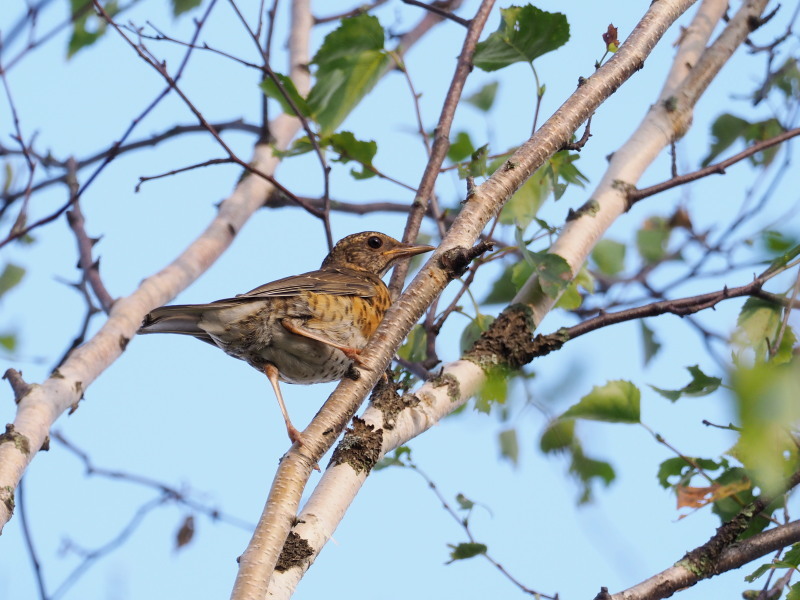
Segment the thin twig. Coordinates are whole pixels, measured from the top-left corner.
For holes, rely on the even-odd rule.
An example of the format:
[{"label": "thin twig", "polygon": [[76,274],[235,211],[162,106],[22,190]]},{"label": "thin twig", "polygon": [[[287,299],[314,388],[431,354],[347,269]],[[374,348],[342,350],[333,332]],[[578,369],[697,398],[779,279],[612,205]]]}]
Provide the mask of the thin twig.
[{"label": "thin twig", "polygon": [[[435,182],[447,153],[452,122],[467,78],[473,67],[472,56],[489,14],[494,4],[494,0],[483,0],[474,18],[470,21],[454,74],[449,88],[436,126],[430,159],[427,163],[407,220],[403,236],[403,241],[412,243],[416,240],[422,220],[434,191]],[[408,269],[408,262],[398,264],[394,269],[389,286],[393,296],[397,295],[402,288]]]},{"label": "thin twig", "polygon": [[[206,132],[206,128],[198,124],[187,124],[174,126],[153,136],[122,145],[116,143],[101,151],[76,161],[76,167],[79,171],[99,161],[118,157],[126,153],[143,148],[155,146],[163,142],[187,133]],[[244,122],[242,119],[211,124],[219,132],[230,130],[259,134],[258,126]],[[66,171],[67,167],[67,161],[58,159],[49,154],[42,156],[35,154],[38,162],[45,168],[57,167]],[[37,192],[55,184],[67,183],[67,173],[61,175],[40,181],[31,187],[31,192]],[[0,211],[0,216],[9,204],[25,195],[26,190],[12,192],[0,196],[5,204]],[[19,154],[22,153],[0,146],[0,156]]]},{"label": "thin twig", "polygon": [[[473,534],[470,527],[468,518],[462,518],[452,507],[438,488],[435,482],[409,458],[407,466],[420,475],[426,482],[429,488],[434,494],[442,505],[443,509],[460,525],[471,543],[477,543],[476,539]],[[523,592],[537,598],[543,598],[551,600],[557,600],[558,596],[552,596],[534,591],[526,586],[510,574],[505,567],[491,556],[487,551],[480,554],[505,576],[509,581]]]},{"label": "thin twig", "polygon": [[[123,134],[119,141],[112,146],[112,150],[108,155],[83,184],[76,197],[71,198],[54,212],[19,231],[13,232],[4,240],[0,241],[0,248],[14,240],[22,237],[34,229],[56,220],[69,209],[75,200],[83,194],[105,168],[116,156],[113,150],[124,142],[142,120],[148,114],[165,98],[182,75],[187,65],[193,49],[189,47],[180,64],[175,77],[172,81],[172,85],[166,86],[131,123]],[[196,21],[195,31],[192,44],[196,43],[202,28],[217,0],[211,0],[202,18]],[[98,11],[107,17],[109,17],[97,0],[93,0]],[[128,39],[112,21],[117,30],[126,40]]]},{"label": "thin twig", "polygon": [[724,174],[726,168],[770,147],[774,146],[794,137],[800,135],[800,128],[794,128],[772,138],[757,143],[727,159],[701,169],[663,182],[646,188],[633,190],[628,195],[628,202],[630,206],[647,197],[702,178],[714,174]]},{"label": "thin twig", "polygon": [[[114,303],[114,299],[106,288],[100,276],[99,269],[99,260],[93,260],[93,246],[99,240],[90,238],[85,231],[85,220],[80,207],[80,202],[76,201],[73,205],[71,210],[67,212],[67,219],[70,227],[76,236],[79,258],[79,266],[83,273],[83,278],[93,291],[105,313],[109,313]],[[75,195],[78,185],[74,163],[72,163],[68,176],[70,195]]]},{"label": "thin twig", "polygon": [[402,0],[403,3],[422,8],[439,16],[457,23],[465,27],[470,27],[471,21],[458,16],[449,11],[445,10],[435,4],[427,4],[418,0]]},{"label": "thin twig", "polygon": [[41,600],[49,600],[49,596],[47,593],[42,568],[34,544],[28,521],[27,508],[25,489],[25,477],[19,483],[17,494],[17,510],[21,520],[23,537],[28,554],[31,561],[35,578],[39,592],[39,596]]},{"label": "thin twig", "polygon": [[137,184],[134,189],[138,193],[145,182],[167,177],[197,169],[220,164],[231,164],[236,162],[229,158],[220,158],[218,159],[212,159],[199,163],[175,169],[161,174],[150,176],[140,176]]},{"label": "thin twig", "polygon": [[338,21],[343,19],[360,15],[368,12],[381,5],[386,3],[389,0],[376,0],[370,4],[360,6],[348,11],[323,17],[314,17],[314,24],[316,25],[323,24],[334,21]]}]

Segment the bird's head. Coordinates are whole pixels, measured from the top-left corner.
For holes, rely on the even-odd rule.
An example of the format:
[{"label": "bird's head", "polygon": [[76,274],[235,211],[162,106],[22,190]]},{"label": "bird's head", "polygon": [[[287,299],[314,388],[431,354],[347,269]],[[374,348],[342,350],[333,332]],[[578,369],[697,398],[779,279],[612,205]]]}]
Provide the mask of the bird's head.
[{"label": "bird's head", "polygon": [[433,250],[434,246],[405,244],[385,234],[370,231],[350,235],[337,242],[322,264],[322,268],[328,268],[341,267],[359,271],[365,271],[382,277],[396,261]]}]

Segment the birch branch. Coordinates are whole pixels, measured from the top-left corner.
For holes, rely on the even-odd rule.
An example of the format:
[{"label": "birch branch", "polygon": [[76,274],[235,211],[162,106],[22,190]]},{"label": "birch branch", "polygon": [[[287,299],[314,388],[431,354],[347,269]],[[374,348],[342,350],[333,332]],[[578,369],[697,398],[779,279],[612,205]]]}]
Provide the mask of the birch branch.
[{"label": "birch branch", "polygon": [[[647,12],[615,56],[588,78],[535,134],[483,184],[474,190],[439,248],[391,309],[363,353],[366,363],[358,381],[344,380],[337,388],[304,433],[304,438],[314,442],[289,451],[281,463],[259,527],[274,534],[269,544],[277,537],[286,540],[294,520],[302,489],[293,479],[301,476],[306,482],[312,468],[325,452],[389,363],[394,352],[410,328],[449,281],[453,273],[442,267],[441,259],[472,245],[484,227],[523,182],[553,154],[569,142],[574,131],[623,83],[636,72],[670,25],[693,4],[693,0],[663,0],[651,4]],[[485,373],[475,362],[461,360],[445,366],[442,377],[425,385],[414,395],[407,410],[397,403],[387,409],[392,426],[381,430],[382,441],[379,453],[384,453],[427,429],[474,394],[485,381]],[[309,517],[309,525],[319,524],[314,537],[306,539],[294,534],[288,539],[294,549],[301,545],[305,550],[289,568],[275,575],[268,593],[285,598],[330,535],[363,481],[376,456],[374,452],[358,471],[343,463],[328,469],[311,498],[326,498],[303,512],[301,518]],[[261,572],[268,577],[278,557],[272,554],[267,558],[259,556]],[[366,421],[381,410],[373,406],[363,415]],[[260,537],[259,543],[264,549],[267,540]]]},{"label": "birch branch", "polygon": [[[0,529],[12,517],[14,492],[25,470],[39,450],[46,442],[50,428],[64,411],[76,406],[91,383],[122,354],[147,312],[168,302],[205,272],[228,247],[250,216],[260,208],[274,187],[261,177],[249,176],[242,179],[232,194],[221,203],[217,214],[205,230],[181,255],[159,272],[144,280],[137,291],[115,302],[104,325],[88,342],[73,351],[64,363],[43,383],[29,385],[25,393],[15,397],[18,406],[13,425],[15,443],[0,438]],[[290,73],[301,93],[306,94],[310,86],[310,77],[306,66],[309,60],[307,47],[311,21],[307,0],[294,0],[293,11],[296,20],[303,16],[302,23],[292,28],[290,44]],[[277,147],[286,149],[299,128],[299,122],[293,117],[282,115],[274,120],[271,128]],[[261,144],[255,147],[251,163],[262,172],[272,174],[278,163],[271,146]]]}]

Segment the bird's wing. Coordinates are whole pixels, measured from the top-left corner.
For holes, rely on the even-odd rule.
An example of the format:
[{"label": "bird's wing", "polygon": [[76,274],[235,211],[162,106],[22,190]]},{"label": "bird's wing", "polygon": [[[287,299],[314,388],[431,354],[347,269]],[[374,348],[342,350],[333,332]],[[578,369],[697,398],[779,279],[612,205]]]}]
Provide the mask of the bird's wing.
[{"label": "bird's wing", "polygon": [[218,301],[222,302],[243,302],[271,297],[284,297],[296,295],[302,292],[309,292],[342,296],[346,295],[364,297],[373,297],[376,293],[375,282],[368,275],[347,269],[325,269],[288,277],[260,286],[250,291],[232,298]]}]

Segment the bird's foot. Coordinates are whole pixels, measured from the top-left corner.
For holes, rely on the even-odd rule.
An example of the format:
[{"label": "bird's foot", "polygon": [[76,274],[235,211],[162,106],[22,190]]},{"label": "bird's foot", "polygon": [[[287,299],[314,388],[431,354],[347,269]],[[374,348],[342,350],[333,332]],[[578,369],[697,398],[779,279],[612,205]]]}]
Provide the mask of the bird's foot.
[{"label": "bird's foot", "polygon": [[296,443],[300,446],[303,446],[304,444],[302,433],[294,427],[291,423],[287,423],[287,432],[288,436],[292,443]]},{"label": "bird's foot", "polygon": [[363,366],[364,362],[360,355],[361,355],[361,350],[356,348],[344,347],[338,348],[343,352],[348,359],[352,361],[355,365],[359,366]]},{"label": "bird's foot", "polygon": [[[302,433],[296,429],[293,425],[287,423],[287,432],[289,437],[293,444],[295,443],[302,447],[305,445],[303,440]],[[320,472],[321,470],[318,464],[314,463],[313,468],[315,471]]]}]

